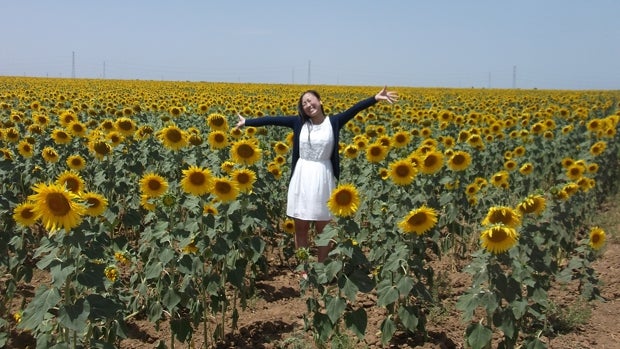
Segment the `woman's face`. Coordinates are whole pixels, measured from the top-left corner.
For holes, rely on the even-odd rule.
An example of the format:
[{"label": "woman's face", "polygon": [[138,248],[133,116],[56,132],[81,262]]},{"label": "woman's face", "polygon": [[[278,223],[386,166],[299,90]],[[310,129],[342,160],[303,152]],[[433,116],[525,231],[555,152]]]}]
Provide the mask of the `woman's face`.
[{"label": "woman's face", "polygon": [[305,93],[302,98],[302,107],[304,112],[308,117],[312,118],[317,115],[322,115],[322,110],[320,101],[314,94],[310,93]]}]

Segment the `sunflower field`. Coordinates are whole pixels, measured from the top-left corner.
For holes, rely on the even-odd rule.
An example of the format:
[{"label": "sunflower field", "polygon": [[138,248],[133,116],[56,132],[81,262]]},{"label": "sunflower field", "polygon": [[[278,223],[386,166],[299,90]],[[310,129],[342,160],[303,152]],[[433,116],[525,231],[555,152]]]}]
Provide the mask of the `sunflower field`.
[{"label": "sunflower field", "polygon": [[[368,311],[356,301],[361,294],[376,294],[376,305],[387,314],[380,325],[382,342],[388,344],[396,332],[424,333],[427,311],[435,301],[432,290],[438,272],[428,262],[428,256],[466,258],[472,283],[456,304],[468,326],[463,341],[473,348],[488,348],[494,335],[506,347],[543,348],[540,337],[551,330],[546,313],[550,306],[547,293],[552,285],[578,279],[585,299],[597,299],[597,278],[590,267],[605,243],[605,230],[592,224],[592,215],[605,199],[618,192],[620,92],[395,88],[401,98],[396,104],[380,103],[358,114],[340,133],[341,178],[327,205],[336,218],[314,242],[317,246],[334,245],[328,261],[317,263],[312,250],[294,249],[294,225],[284,214],[293,136],[288,128],[235,128],[237,112],[247,118],[269,115],[295,116],[298,97],[307,88],[299,85],[279,85],[0,77],[0,273],[0,347],[6,344],[11,331],[30,333],[40,348],[115,347],[127,332],[127,323],[138,316],[157,324],[167,322],[172,332],[168,348],[177,341],[192,343],[199,332],[204,347],[212,347],[236,326],[240,311],[256,291],[256,281],[271,268],[264,255],[278,253],[280,262],[309,275],[299,284],[307,303],[304,321],[318,343],[328,343],[331,337],[346,330],[363,340],[368,326]],[[379,87],[318,86],[328,115],[339,112],[376,93]],[[37,269],[51,276],[17,312],[9,306],[21,282],[29,282]]]}]

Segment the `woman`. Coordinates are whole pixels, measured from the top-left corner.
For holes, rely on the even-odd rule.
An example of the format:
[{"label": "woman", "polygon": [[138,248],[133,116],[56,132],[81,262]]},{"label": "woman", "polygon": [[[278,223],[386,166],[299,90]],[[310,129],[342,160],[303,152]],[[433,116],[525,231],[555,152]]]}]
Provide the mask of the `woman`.
[{"label": "woman", "polygon": [[[308,247],[308,234],[311,223],[314,222],[316,234],[321,234],[324,228],[333,218],[326,204],[339,178],[340,172],[338,148],[340,129],[359,112],[383,100],[393,103],[398,100],[398,94],[384,87],[381,91],[374,96],[361,101],[342,113],[328,117],[325,115],[319,94],[315,91],[311,90],[302,93],[297,106],[299,117],[292,117],[272,116],[250,119],[246,119],[238,114],[239,120],[235,128],[246,126],[264,126],[271,125],[288,127],[293,129],[293,149],[291,170],[292,174],[289,185],[287,199],[287,215],[294,219],[296,248]],[[317,260],[322,263],[327,257],[330,250],[329,246],[319,246]]]}]

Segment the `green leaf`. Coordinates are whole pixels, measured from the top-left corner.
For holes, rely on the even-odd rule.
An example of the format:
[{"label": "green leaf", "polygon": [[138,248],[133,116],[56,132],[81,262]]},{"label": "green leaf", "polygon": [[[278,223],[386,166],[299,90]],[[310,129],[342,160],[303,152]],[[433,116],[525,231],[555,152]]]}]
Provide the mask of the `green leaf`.
[{"label": "green leaf", "polygon": [[353,282],[360,292],[367,293],[372,292],[376,284],[374,280],[368,276],[368,274],[362,270],[356,269],[352,274],[348,276],[352,283]]},{"label": "green leaf", "polygon": [[392,338],[397,328],[395,323],[392,319],[388,317],[383,321],[380,328],[381,330],[381,341],[383,345],[387,345]]},{"label": "green leaf", "polygon": [[346,302],[344,298],[340,297],[330,297],[326,299],[326,304],[327,314],[332,323],[332,324],[336,324],[338,320],[344,311],[346,307]]},{"label": "green leaf", "polygon": [[76,303],[71,305],[71,304],[60,306],[59,313],[58,317],[59,321],[65,328],[81,333],[85,330],[88,324],[87,321],[90,314],[90,306],[89,302],[84,299],[78,299]]},{"label": "green leaf", "polygon": [[349,301],[353,302],[356,300],[357,296],[358,288],[355,284],[350,278],[346,278],[346,280],[342,290],[344,294],[349,300]]},{"label": "green leaf", "polygon": [[547,349],[547,345],[538,338],[535,338],[531,340],[526,342],[527,343],[525,347],[527,349]]},{"label": "green leaf", "polygon": [[144,271],[146,281],[147,280],[152,279],[158,279],[160,276],[163,269],[162,263],[158,262],[157,262],[149,264],[145,269],[145,273]]},{"label": "green leaf", "polygon": [[163,293],[162,301],[163,305],[170,311],[173,311],[180,302],[181,298],[176,291],[172,288],[168,288],[164,294]]},{"label": "green leaf", "polygon": [[173,319],[170,323],[171,329],[177,339],[182,342],[186,342],[188,340],[192,337],[193,329],[190,322],[189,318],[183,318],[179,319]]},{"label": "green leaf", "polygon": [[402,323],[409,331],[414,332],[418,325],[418,318],[416,315],[416,308],[411,306],[401,306],[398,310],[398,314],[399,318]]},{"label": "green leaf", "polygon": [[492,338],[492,332],[488,327],[484,326],[479,323],[474,323],[467,327],[466,333],[467,343],[474,349],[482,349],[486,347],[490,342]]},{"label": "green leaf", "polygon": [[23,313],[22,321],[18,324],[18,328],[26,330],[33,330],[42,324],[48,311],[59,303],[61,299],[58,289],[54,288],[48,288],[44,284],[37,289],[37,290],[35,295]]},{"label": "green leaf", "polygon": [[90,315],[89,319],[96,321],[100,320],[109,319],[115,318],[118,312],[120,312],[124,309],[124,305],[116,302],[112,299],[104,297],[98,294],[89,294],[86,298],[90,306]]},{"label": "green leaf", "polygon": [[363,340],[367,326],[368,321],[368,317],[366,312],[364,308],[360,308],[352,312],[347,312],[344,317],[345,323],[348,329],[352,331],[360,340]]},{"label": "green leaf", "polygon": [[377,290],[378,299],[376,305],[384,307],[394,303],[398,299],[399,295],[398,289],[390,284],[388,279],[388,283],[379,284]]},{"label": "green leaf", "polygon": [[479,305],[479,301],[477,296],[479,293],[477,290],[471,289],[459,297],[456,303],[456,309],[460,310],[463,314],[463,318],[468,321],[473,317],[473,312],[477,309]]},{"label": "green leaf", "polygon": [[414,281],[411,277],[407,276],[403,276],[398,282],[396,286],[401,295],[404,296],[408,295],[411,290],[413,289],[414,285]]},{"label": "green leaf", "polygon": [[331,335],[333,331],[333,325],[330,320],[326,314],[318,313],[314,313],[313,320],[313,325],[318,335],[320,341],[324,342],[328,340]]}]

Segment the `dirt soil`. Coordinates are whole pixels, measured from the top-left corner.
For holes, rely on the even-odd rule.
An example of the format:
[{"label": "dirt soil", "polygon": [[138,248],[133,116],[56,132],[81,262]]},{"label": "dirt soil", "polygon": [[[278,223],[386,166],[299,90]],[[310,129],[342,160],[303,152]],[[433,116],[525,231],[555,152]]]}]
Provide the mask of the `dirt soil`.
[{"label": "dirt soil", "polygon": [[[299,277],[289,268],[273,260],[273,269],[257,282],[258,295],[250,300],[246,309],[240,311],[238,329],[232,333],[229,323],[226,329],[226,339],[216,344],[210,342],[207,347],[220,349],[227,348],[316,348],[310,330],[304,330],[303,316],[306,311],[306,295],[300,293]],[[620,248],[620,204],[617,199],[602,208],[601,216],[607,217],[604,225],[608,239],[602,255],[593,265],[600,279],[599,287],[604,301],[580,302],[577,290],[568,286],[549,293],[553,301],[565,309],[579,309],[583,315],[591,311],[589,318],[566,333],[544,338],[549,348],[568,348],[572,349],[591,348],[611,349],[620,347]],[[465,348],[464,339],[465,324],[455,306],[456,300],[470,284],[470,275],[459,271],[465,262],[445,260],[432,262],[434,270],[441,275],[445,283],[438,295],[441,303],[428,316],[427,337],[397,332],[391,343],[384,347],[399,348]],[[138,349],[155,348],[162,343],[170,347],[170,330],[164,321],[157,330],[153,324],[145,320],[135,319],[129,323],[129,338],[120,341],[120,347]],[[384,317],[383,309],[375,307],[373,295],[366,295],[360,299],[369,316],[365,340],[356,344],[354,335],[346,338],[350,341],[339,346],[346,348],[381,348],[379,326]],[[13,331],[9,348],[34,348],[35,344],[31,336]],[[175,348],[205,348],[202,329],[197,327],[191,344],[175,342]],[[37,288],[37,282],[47,282],[45,276],[40,276],[21,288],[25,297]],[[215,320],[210,318],[209,326],[213,330]]]}]

